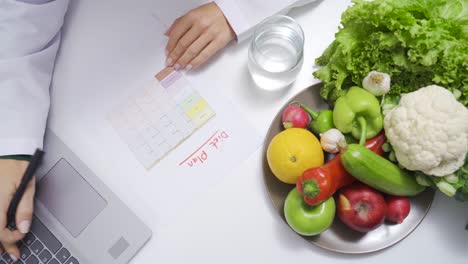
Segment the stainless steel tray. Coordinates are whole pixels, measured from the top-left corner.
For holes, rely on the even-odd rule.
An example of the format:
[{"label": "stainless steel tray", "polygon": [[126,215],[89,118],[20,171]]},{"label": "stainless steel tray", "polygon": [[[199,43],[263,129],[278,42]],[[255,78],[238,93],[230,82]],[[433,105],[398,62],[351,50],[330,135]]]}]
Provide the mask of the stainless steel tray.
[{"label": "stainless steel tray", "polygon": [[[412,232],[422,221],[428,212],[432,203],[434,196],[434,190],[428,188],[419,195],[410,198],[411,204],[411,210],[409,215],[402,224],[397,225],[385,224],[374,230],[365,234],[354,231],[347,227],[336,217],[332,226],[326,231],[320,235],[308,237],[302,236],[305,240],[322,248],[341,253],[356,254],[369,253],[387,248],[402,240]],[[272,138],[282,130],[281,117],[281,108],[279,112],[275,117],[266,136],[263,152],[263,163],[264,181],[271,200],[279,215],[287,226],[283,211],[284,201],[288,193],[295,186],[283,183],[274,176],[269,168],[266,157],[266,150]],[[316,84],[304,90],[292,98],[286,105],[293,101],[298,101],[306,104],[314,110],[324,109],[329,106],[319,97],[319,90],[322,84]]]}]

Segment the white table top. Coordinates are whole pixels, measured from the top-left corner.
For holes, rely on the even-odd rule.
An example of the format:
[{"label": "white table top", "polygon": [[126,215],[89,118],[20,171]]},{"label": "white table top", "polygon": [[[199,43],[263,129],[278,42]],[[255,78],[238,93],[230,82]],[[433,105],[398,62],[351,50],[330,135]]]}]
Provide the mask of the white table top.
[{"label": "white table top", "polygon": [[[86,104],[91,105],[111,91],[104,88],[95,69],[116,70],[121,63],[138,61],[149,69],[142,76],[157,68],[151,66],[152,61],[137,52],[123,52],[121,57],[111,62],[95,61],[94,72],[88,73],[89,80],[82,80],[83,90],[90,89],[95,91],[95,97],[88,98],[79,90],[67,91],[66,87],[73,79],[58,76],[54,81],[52,107],[51,126],[56,132],[111,189],[153,229],[154,236],[131,263],[312,263],[396,263],[467,263],[468,232],[464,228],[468,220],[468,203],[459,203],[438,194],[429,213],[420,226],[408,237],[393,247],[377,253],[355,256],[333,253],[309,244],[289,229],[276,213],[268,197],[262,178],[262,149],[258,149],[244,164],[240,164],[213,189],[197,198],[197,202],[186,208],[181,208],[177,219],[168,219],[158,213],[157,208],[143,208],[137,199],[132,195],[131,178],[125,176],[141,172],[135,166],[122,164],[116,170],[111,163],[119,159],[118,154],[103,153],[102,149],[114,150],[112,146],[98,144],[103,136],[99,132],[99,123],[93,118]],[[297,92],[317,82],[312,76],[314,69],[314,58],[318,57],[332,40],[339,24],[340,16],[350,1],[336,0],[326,0],[311,4],[291,12],[291,16],[297,19],[304,29],[306,38],[304,64],[297,80],[290,89],[279,93],[267,93],[256,90],[250,82],[246,66],[247,56],[247,42],[231,46],[199,71],[191,73],[191,78],[196,78],[198,83],[213,86],[213,92],[224,92],[261,134],[265,135],[271,121],[282,105]],[[95,56],[95,42],[105,42],[100,35],[93,39],[83,39],[75,42],[76,55],[60,54],[62,60],[68,58],[77,60],[80,55]],[[58,61],[56,73],[63,76],[65,71],[77,71]],[[168,186],[167,191],[168,202],[176,190]],[[126,28],[118,28],[122,33],[131,32],[131,21]],[[126,47],[124,36],[118,48]],[[116,75],[118,80],[125,80],[126,76]],[[91,26],[82,21],[84,30]],[[108,23],[104,18],[101,25],[92,25],[98,27]],[[99,10],[100,3],[93,1]],[[71,16],[75,12],[73,2]],[[155,58],[162,63],[164,58]],[[143,49],[152,43],[145,43]]]}]

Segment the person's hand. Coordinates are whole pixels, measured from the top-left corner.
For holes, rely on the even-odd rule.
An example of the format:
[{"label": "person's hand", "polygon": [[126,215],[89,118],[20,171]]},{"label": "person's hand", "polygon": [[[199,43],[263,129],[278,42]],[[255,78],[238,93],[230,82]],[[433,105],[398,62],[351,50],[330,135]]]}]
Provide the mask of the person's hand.
[{"label": "person's hand", "polygon": [[169,38],[166,49],[167,56],[166,63],[167,66],[173,66],[176,70],[185,68],[187,70],[196,68],[204,63],[218,51],[224,47],[235,38],[235,34],[219,7],[214,3],[208,3],[190,11],[186,14],[176,19],[170,27],[165,33]]},{"label": "person's hand", "polygon": [[12,231],[7,226],[7,213],[11,200],[21,181],[23,175],[28,165],[27,161],[10,160],[6,159],[0,159],[0,243],[5,251],[8,253],[13,260],[18,260],[20,256],[19,250],[16,245],[17,241],[23,238],[25,234],[29,232],[31,225],[35,188],[35,177],[30,181],[22,198],[18,206],[16,214],[16,223],[17,229]]}]

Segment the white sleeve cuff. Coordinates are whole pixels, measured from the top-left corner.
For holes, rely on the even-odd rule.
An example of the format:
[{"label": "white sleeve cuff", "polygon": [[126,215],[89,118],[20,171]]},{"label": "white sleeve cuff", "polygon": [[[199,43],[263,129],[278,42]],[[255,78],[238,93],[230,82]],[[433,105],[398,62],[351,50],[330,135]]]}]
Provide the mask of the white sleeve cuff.
[{"label": "white sleeve cuff", "polygon": [[35,150],[43,147],[43,137],[39,138],[0,138],[0,156],[11,155],[30,155],[34,154]]},{"label": "white sleeve cuff", "polygon": [[244,36],[246,36],[245,32],[252,28],[252,25],[250,25],[236,3],[236,1],[230,0],[216,0],[215,2],[221,10],[228,21],[230,25],[234,31],[237,37],[238,42],[242,41]]},{"label": "white sleeve cuff", "polygon": [[215,2],[221,10],[233,29],[237,37],[237,41],[239,42],[250,37],[254,30],[256,25],[268,17],[277,14],[285,14],[292,8],[316,1],[317,0],[268,0],[270,1],[262,0],[215,0]]}]

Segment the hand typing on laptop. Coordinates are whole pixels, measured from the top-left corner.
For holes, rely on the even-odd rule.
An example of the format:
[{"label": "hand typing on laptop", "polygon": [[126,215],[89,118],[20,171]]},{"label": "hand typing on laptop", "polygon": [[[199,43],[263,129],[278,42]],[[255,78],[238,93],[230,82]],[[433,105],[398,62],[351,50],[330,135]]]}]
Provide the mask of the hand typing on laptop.
[{"label": "hand typing on laptop", "polygon": [[12,198],[21,181],[23,175],[28,165],[27,161],[8,159],[0,159],[0,242],[3,249],[0,249],[2,255],[4,250],[14,260],[19,259],[20,255],[18,247],[16,245],[16,241],[22,239],[26,233],[28,233],[31,226],[31,221],[33,210],[33,202],[35,190],[35,182],[34,178],[29,182],[24,195],[18,206],[16,217],[17,230],[10,230],[7,226],[7,212]]}]

